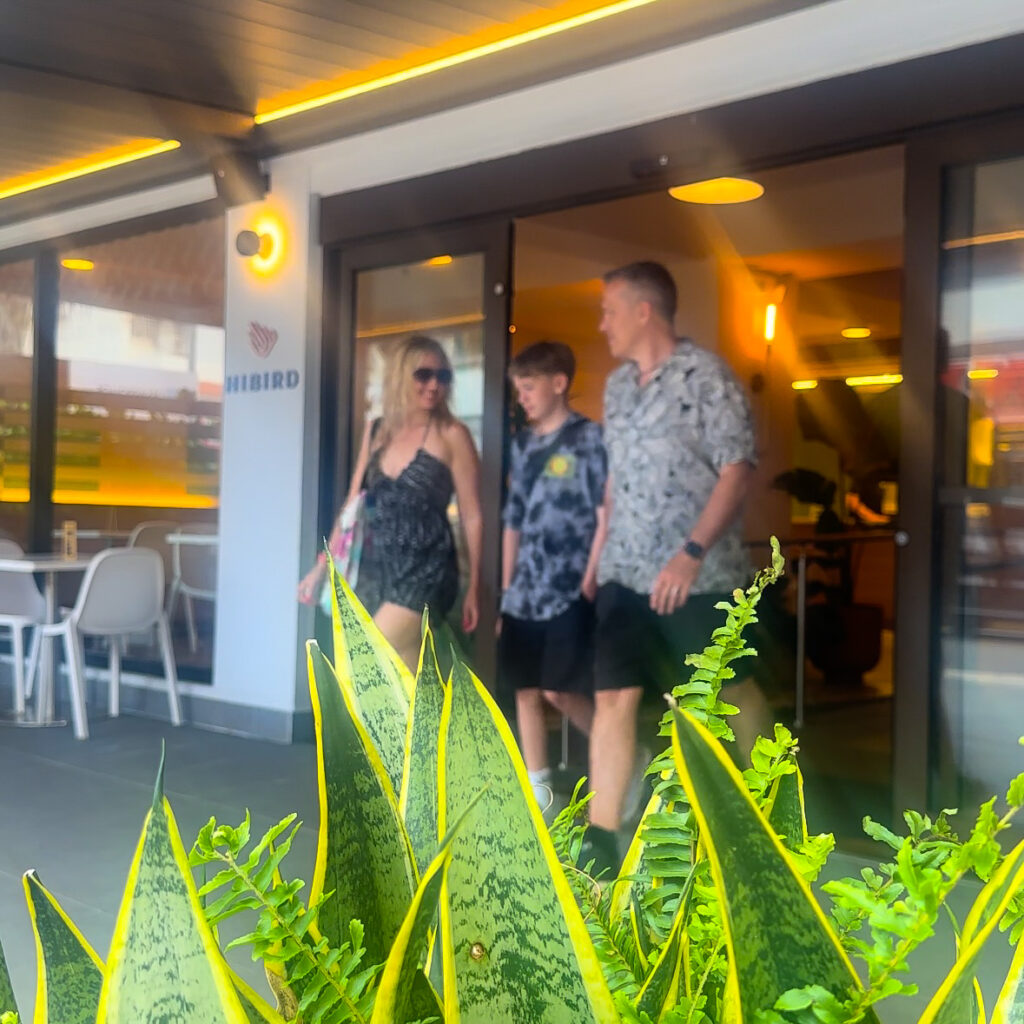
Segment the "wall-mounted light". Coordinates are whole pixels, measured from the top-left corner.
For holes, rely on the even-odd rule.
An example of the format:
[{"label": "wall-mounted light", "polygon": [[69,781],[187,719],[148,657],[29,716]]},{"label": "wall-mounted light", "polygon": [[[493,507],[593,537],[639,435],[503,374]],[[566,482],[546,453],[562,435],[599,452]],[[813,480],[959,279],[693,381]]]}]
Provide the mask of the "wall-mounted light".
[{"label": "wall-mounted light", "polygon": [[251,261],[251,266],[257,273],[265,275],[274,271],[280,264],[283,258],[284,234],[280,221],[269,215],[261,218],[252,229],[241,230],[236,237],[235,246],[238,253]]},{"label": "wall-mounted light", "polygon": [[95,266],[94,261],[83,258],[73,258],[69,257],[61,260],[61,266],[66,269],[74,271],[92,271]]},{"label": "wall-mounted light", "polygon": [[765,341],[770,343],[774,340],[776,332],[776,325],[778,308],[776,303],[767,303],[765,310],[764,333]]},{"label": "wall-mounted light", "polygon": [[756,199],[764,194],[764,186],[753,180],[735,177],[719,177],[673,187],[668,190],[671,197],[677,200],[694,204],[723,205],[745,203]]}]

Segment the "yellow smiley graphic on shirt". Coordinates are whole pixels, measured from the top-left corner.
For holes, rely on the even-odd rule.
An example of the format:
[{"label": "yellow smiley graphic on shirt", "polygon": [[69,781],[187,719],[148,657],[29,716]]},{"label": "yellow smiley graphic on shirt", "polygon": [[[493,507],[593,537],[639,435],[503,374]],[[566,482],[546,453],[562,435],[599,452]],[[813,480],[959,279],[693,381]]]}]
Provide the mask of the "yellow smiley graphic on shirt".
[{"label": "yellow smiley graphic on shirt", "polygon": [[565,478],[574,474],[576,460],[575,455],[568,453],[554,453],[548,460],[545,466],[544,475],[548,477],[561,478]]}]

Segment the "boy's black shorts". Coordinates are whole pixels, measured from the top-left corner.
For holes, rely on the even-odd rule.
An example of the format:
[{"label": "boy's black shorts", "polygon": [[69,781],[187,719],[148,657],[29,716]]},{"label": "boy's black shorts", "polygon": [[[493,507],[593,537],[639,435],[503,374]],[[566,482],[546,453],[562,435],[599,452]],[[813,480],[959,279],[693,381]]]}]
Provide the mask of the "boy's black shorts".
[{"label": "boy's black shorts", "polygon": [[711,633],[726,622],[726,613],[714,607],[716,603],[729,598],[729,594],[691,594],[683,607],[666,616],[659,615],[649,607],[649,595],[638,593],[618,583],[611,582],[600,585],[595,603],[596,617],[595,690],[613,690],[639,687],[652,694],[662,695],[689,678],[693,669],[685,664],[686,655],[701,652],[711,643]]},{"label": "boy's black shorts", "polygon": [[570,693],[590,693],[593,685],[593,637],[594,605],[580,596],[565,612],[547,621],[531,621],[504,614],[498,648],[499,664],[503,684],[517,690],[533,688]]}]

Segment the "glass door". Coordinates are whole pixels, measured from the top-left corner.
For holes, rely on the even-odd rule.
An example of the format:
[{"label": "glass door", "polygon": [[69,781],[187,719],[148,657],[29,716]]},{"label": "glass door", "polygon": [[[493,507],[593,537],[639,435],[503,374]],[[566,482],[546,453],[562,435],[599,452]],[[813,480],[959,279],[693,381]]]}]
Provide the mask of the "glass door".
[{"label": "glass door", "polygon": [[[499,516],[502,484],[511,228],[507,222],[475,228],[432,232],[401,239],[352,247],[337,256],[339,342],[334,351],[335,369],[323,379],[338,382],[332,411],[337,445],[330,517],[345,492],[365,426],[380,415],[385,373],[389,355],[410,334],[426,335],[440,342],[455,371],[450,405],[454,414],[468,426],[481,456],[481,496],[484,518],[484,545],[481,578],[481,620],[474,638],[460,636],[458,600],[449,622],[483,680],[494,680],[494,623],[498,594]],[[459,554],[460,573],[464,584],[468,560],[454,497],[449,512]]]},{"label": "glass door", "polygon": [[1019,768],[1018,738],[1024,731],[1024,408],[1024,156],[951,165],[943,173],[937,381],[939,457],[935,517],[937,594],[932,767],[933,803],[967,808],[1000,791]]}]

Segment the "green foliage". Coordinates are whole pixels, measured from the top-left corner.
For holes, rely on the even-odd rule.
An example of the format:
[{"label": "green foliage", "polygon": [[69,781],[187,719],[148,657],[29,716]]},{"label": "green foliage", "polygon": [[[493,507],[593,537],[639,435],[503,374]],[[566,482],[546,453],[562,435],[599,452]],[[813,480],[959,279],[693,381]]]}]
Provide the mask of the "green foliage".
[{"label": "green foliage", "polygon": [[188,860],[193,867],[216,866],[218,872],[198,890],[201,898],[217,897],[203,908],[212,926],[245,911],[257,911],[255,928],[233,940],[226,948],[248,944],[253,960],[262,960],[296,998],[293,1012],[306,1024],[337,1024],[368,1021],[373,1005],[373,985],[379,968],[364,965],[363,927],[357,919],[350,922],[347,943],[332,949],[325,938],[313,930],[319,911],[329,894],[323,894],[306,907],[298,897],[305,884],[301,880],[283,881],[279,869],[300,826],[293,813],[273,826],[250,848],[251,819],[248,814],[237,828],[219,824],[212,818],[200,831]]}]

